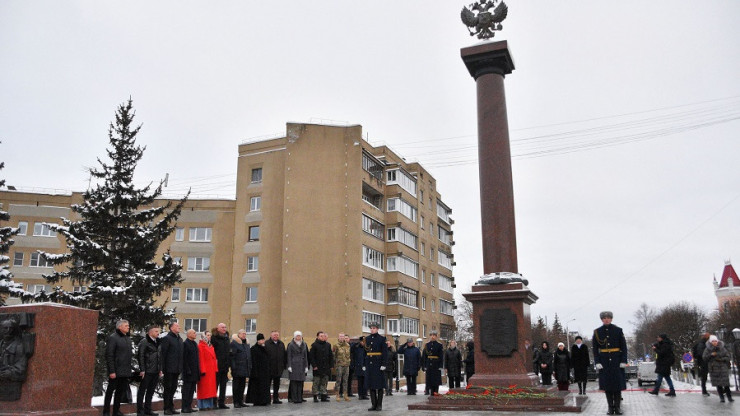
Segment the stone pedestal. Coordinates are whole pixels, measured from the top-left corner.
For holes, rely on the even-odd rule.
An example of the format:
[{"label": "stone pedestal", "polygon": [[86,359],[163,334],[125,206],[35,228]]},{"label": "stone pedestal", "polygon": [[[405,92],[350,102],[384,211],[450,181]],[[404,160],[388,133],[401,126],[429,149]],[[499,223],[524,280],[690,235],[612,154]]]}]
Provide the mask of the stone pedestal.
[{"label": "stone pedestal", "polygon": [[532,370],[532,352],[530,306],[539,298],[521,283],[511,283],[507,284],[474,286],[471,293],[463,294],[473,307],[473,326],[476,332],[474,337],[476,372],[469,383],[476,386],[489,386],[504,387],[515,385],[531,387],[539,385],[539,378]]},{"label": "stone pedestal", "polygon": [[97,311],[50,303],[1,307],[0,314],[35,313],[34,327],[30,330],[35,334],[35,350],[28,362],[27,378],[22,387],[20,400],[0,402],[0,416],[19,415],[98,415],[99,411],[91,406],[98,315]]}]

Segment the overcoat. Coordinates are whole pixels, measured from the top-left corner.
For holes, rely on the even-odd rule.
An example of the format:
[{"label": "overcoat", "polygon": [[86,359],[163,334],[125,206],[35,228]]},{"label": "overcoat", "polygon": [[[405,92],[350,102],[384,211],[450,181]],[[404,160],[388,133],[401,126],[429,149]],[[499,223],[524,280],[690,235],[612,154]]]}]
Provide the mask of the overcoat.
[{"label": "overcoat", "polygon": [[475,374],[475,364],[474,343],[473,341],[469,341],[466,346],[467,350],[467,354],[464,360],[465,366],[466,377],[469,377]]},{"label": "overcoat", "polygon": [[251,352],[249,344],[242,342],[240,338],[239,342],[232,340],[230,346],[231,368],[231,374],[235,377],[249,377],[251,364]]},{"label": "overcoat", "polygon": [[197,386],[197,398],[203,400],[217,397],[217,386],[216,375],[218,371],[218,366],[217,361],[213,347],[203,340],[198,344],[201,373],[201,377]]},{"label": "overcoat", "polygon": [[152,339],[147,335],[145,335],[138,344],[138,359],[140,371],[147,373],[158,373],[160,370],[159,343],[158,339]]},{"label": "overcoat", "polygon": [[230,363],[230,336],[227,330],[224,336],[219,335],[217,331],[213,331],[211,338],[211,343],[214,349],[218,363],[219,372],[228,372]]},{"label": "overcoat", "polygon": [[292,371],[289,372],[289,379],[292,381],[306,381],[306,370],[309,366],[308,353],[308,349],[306,343],[302,341],[299,346],[295,341],[291,341],[287,347],[287,365]]},{"label": "overcoat", "polygon": [[406,376],[416,376],[421,367],[421,353],[418,347],[415,346],[409,347],[405,344],[399,347],[399,353],[404,355],[404,359],[403,374]]},{"label": "overcoat", "polygon": [[587,380],[588,367],[590,364],[590,359],[588,347],[585,343],[581,343],[580,347],[575,343],[571,348],[571,363],[574,375],[574,380],[577,382],[586,382]]},{"label": "overcoat", "polygon": [[655,351],[657,355],[655,373],[663,375],[665,377],[670,377],[671,373],[671,367],[675,360],[673,352],[673,343],[669,339],[665,338],[657,343]]},{"label": "overcoat", "polygon": [[368,389],[375,390],[384,390],[386,382],[382,367],[388,368],[388,350],[385,337],[377,333],[371,334],[365,337],[367,353],[365,359],[365,385]]},{"label": "overcoat", "polygon": [[[725,347],[723,341],[719,341],[716,347],[711,344],[711,342],[707,341],[703,356],[704,361],[707,362],[709,375],[711,379],[712,386],[717,387],[729,387],[729,379],[730,357],[728,350]],[[714,355],[711,353],[717,353]]]},{"label": "overcoat", "polygon": [[706,348],[707,339],[702,339],[693,346],[692,351],[693,358],[695,363],[699,370],[700,377],[706,377],[708,373],[708,369],[707,362],[703,360],[703,353]]},{"label": "overcoat", "polygon": [[430,385],[437,386],[441,384],[441,372],[438,370],[442,367],[443,361],[443,349],[442,344],[436,341],[429,341],[425,346],[422,354],[423,368],[426,372],[426,382]]},{"label": "overcoat", "polygon": [[365,370],[362,369],[365,367],[365,361],[367,353],[367,349],[362,345],[358,342],[351,344],[352,365],[354,372],[355,377],[365,377]]},{"label": "overcoat", "polygon": [[275,342],[271,339],[266,339],[265,346],[270,358],[271,377],[276,378],[281,376],[286,367],[287,356],[286,353],[286,348],[283,342],[279,339]]},{"label": "overcoat", "polygon": [[556,382],[562,383],[569,382],[570,378],[570,374],[571,362],[570,356],[568,352],[565,348],[561,351],[559,348],[555,350],[553,358],[553,369],[556,374]]},{"label": "overcoat", "polygon": [[117,377],[123,377],[128,378],[132,376],[132,345],[128,334],[124,334],[117,329],[109,336],[106,348],[106,358],[108,374],[115,373]]},{"label": "overcoat", "polygon": [[457,347],[455,348],[449,348],[445,351],[444,356],[444,368],[448,371],[448,376],[457,377],[461,376],[462,364],[462,356],[460,351]]},{"label": "overcoat", "polygon": [[593,331],[592,344],[595,364],[600,364],[604,367],[599,371],[599,388],[610,393],[627,389],[624,370],[620,366],[621,363],[627,364],[627,347],[622,328],[612,324],[607,325],[603,325]]},{"label": "overcoat", "polygon": [[[554,358],[553,354],[548,344],[548,348],[541,347],[536,353],[534,359],[534,363],[536,367],[540,373],[550,374],[553,372]],[[541,367],[542,363],[546,365],[546,367]]]},{"label": "overcoat", "polygon": [[263,345],[255,344],[251,349],[252,365],[249,379],[249,383],[246,402],[256,405],[265,405],[269,404],[271,400],[270,389],[271,383],[270,360],[269,355],[266,349]]},{"label": "overcoat", "polygon": [[182,380],[185,381],[195,382],[199,381],[201,373],[198,346],[193,340],[187,339],[183,342],[183,367]]},{"label": "overcoat", "polygon": [[317,339],[312,345],[309,355],[310,355],[310,363],[312,367],[316,368],[313,372],[314,376],[331,376],[331,369],[333,365],[333,355],[330,342],[322,341]]},{"label": "overcoat", "polygon": [[183,350],[183,340],[179,335],[170,331],[164,337],[160,338],[160,350],[161,364],[162,366],[161,371],[165,373],[174,373],[178,374],[182,372],[183,358],[182,360]]}]

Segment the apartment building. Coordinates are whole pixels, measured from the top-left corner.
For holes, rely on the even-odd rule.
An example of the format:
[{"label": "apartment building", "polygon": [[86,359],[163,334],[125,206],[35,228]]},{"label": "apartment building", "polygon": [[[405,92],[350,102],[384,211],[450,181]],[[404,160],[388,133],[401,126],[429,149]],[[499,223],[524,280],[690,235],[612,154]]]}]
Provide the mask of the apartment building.
[{"label": "apartment building", "polygon": [[[362,139],[362,127],[288,123],[285,137],[240,144],[237,165],[236,200],[188,200],[178,221],[177,229],[161,247],[182,261],[184,281],[161,300],[176,308],[177,316],[186,328],[209,329],[224,321],[232,331],[244,327],[251,336],[277,329],[286,341],[298,329],[311,339],[318,330],[327,331],[333,339],[339,331],[357,335],[369,332],[369,323],[378,321],[386,335],[397,333],[402,337],[425,338],[431,330],[437,330],[444,340],[452,337],[455,329],[454,312],[453,241],[451,210],[437,190],[435,180],[419,163],[409,163],[385,146],[374,147]],[[60,195],[2,190],[0,201],[11,215],[10,225],[22,228],[10,250],[11,268],[16,280],[33,292],[45,286],[42,274],[52,271],[35,250],[62,253],[66,245],[62,237],[54,235],[43,223],[58,223],[61,217],[74,217],[69,205],[81,202],[81,193]],[[66,289],[85,290],[85,286]]]}]

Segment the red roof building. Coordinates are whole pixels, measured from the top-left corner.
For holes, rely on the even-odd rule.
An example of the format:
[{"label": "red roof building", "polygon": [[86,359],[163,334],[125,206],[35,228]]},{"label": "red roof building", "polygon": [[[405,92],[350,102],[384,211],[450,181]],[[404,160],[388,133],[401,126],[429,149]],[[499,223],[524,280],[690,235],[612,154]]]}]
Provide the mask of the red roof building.
[{"label": "red roof building", "polygon": [[721,310],[726,310],[732,302],[740,302],[740,279],[737,274],[730,261],[729,260],[725,262],[725,266],[719,283],[715,275],[714,282],[715,294],[718,301],[718,305]]}]

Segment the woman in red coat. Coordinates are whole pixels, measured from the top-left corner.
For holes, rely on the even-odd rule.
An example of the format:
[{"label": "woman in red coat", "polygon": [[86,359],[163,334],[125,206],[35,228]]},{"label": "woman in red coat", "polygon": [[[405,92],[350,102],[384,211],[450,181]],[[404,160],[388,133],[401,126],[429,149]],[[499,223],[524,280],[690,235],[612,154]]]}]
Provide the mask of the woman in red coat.
[{"label": "woman in red coat", "polygon": [[215,408],[215,399],[217,396],[217,391],[216,374],[218,370],[218,365],[214,349],[210,342],[211,332],[207,331],[201,335],[201,340],[199,344],[199,353],[201,373],[201,377],[197,386],[197,396],[199,409]]}]

